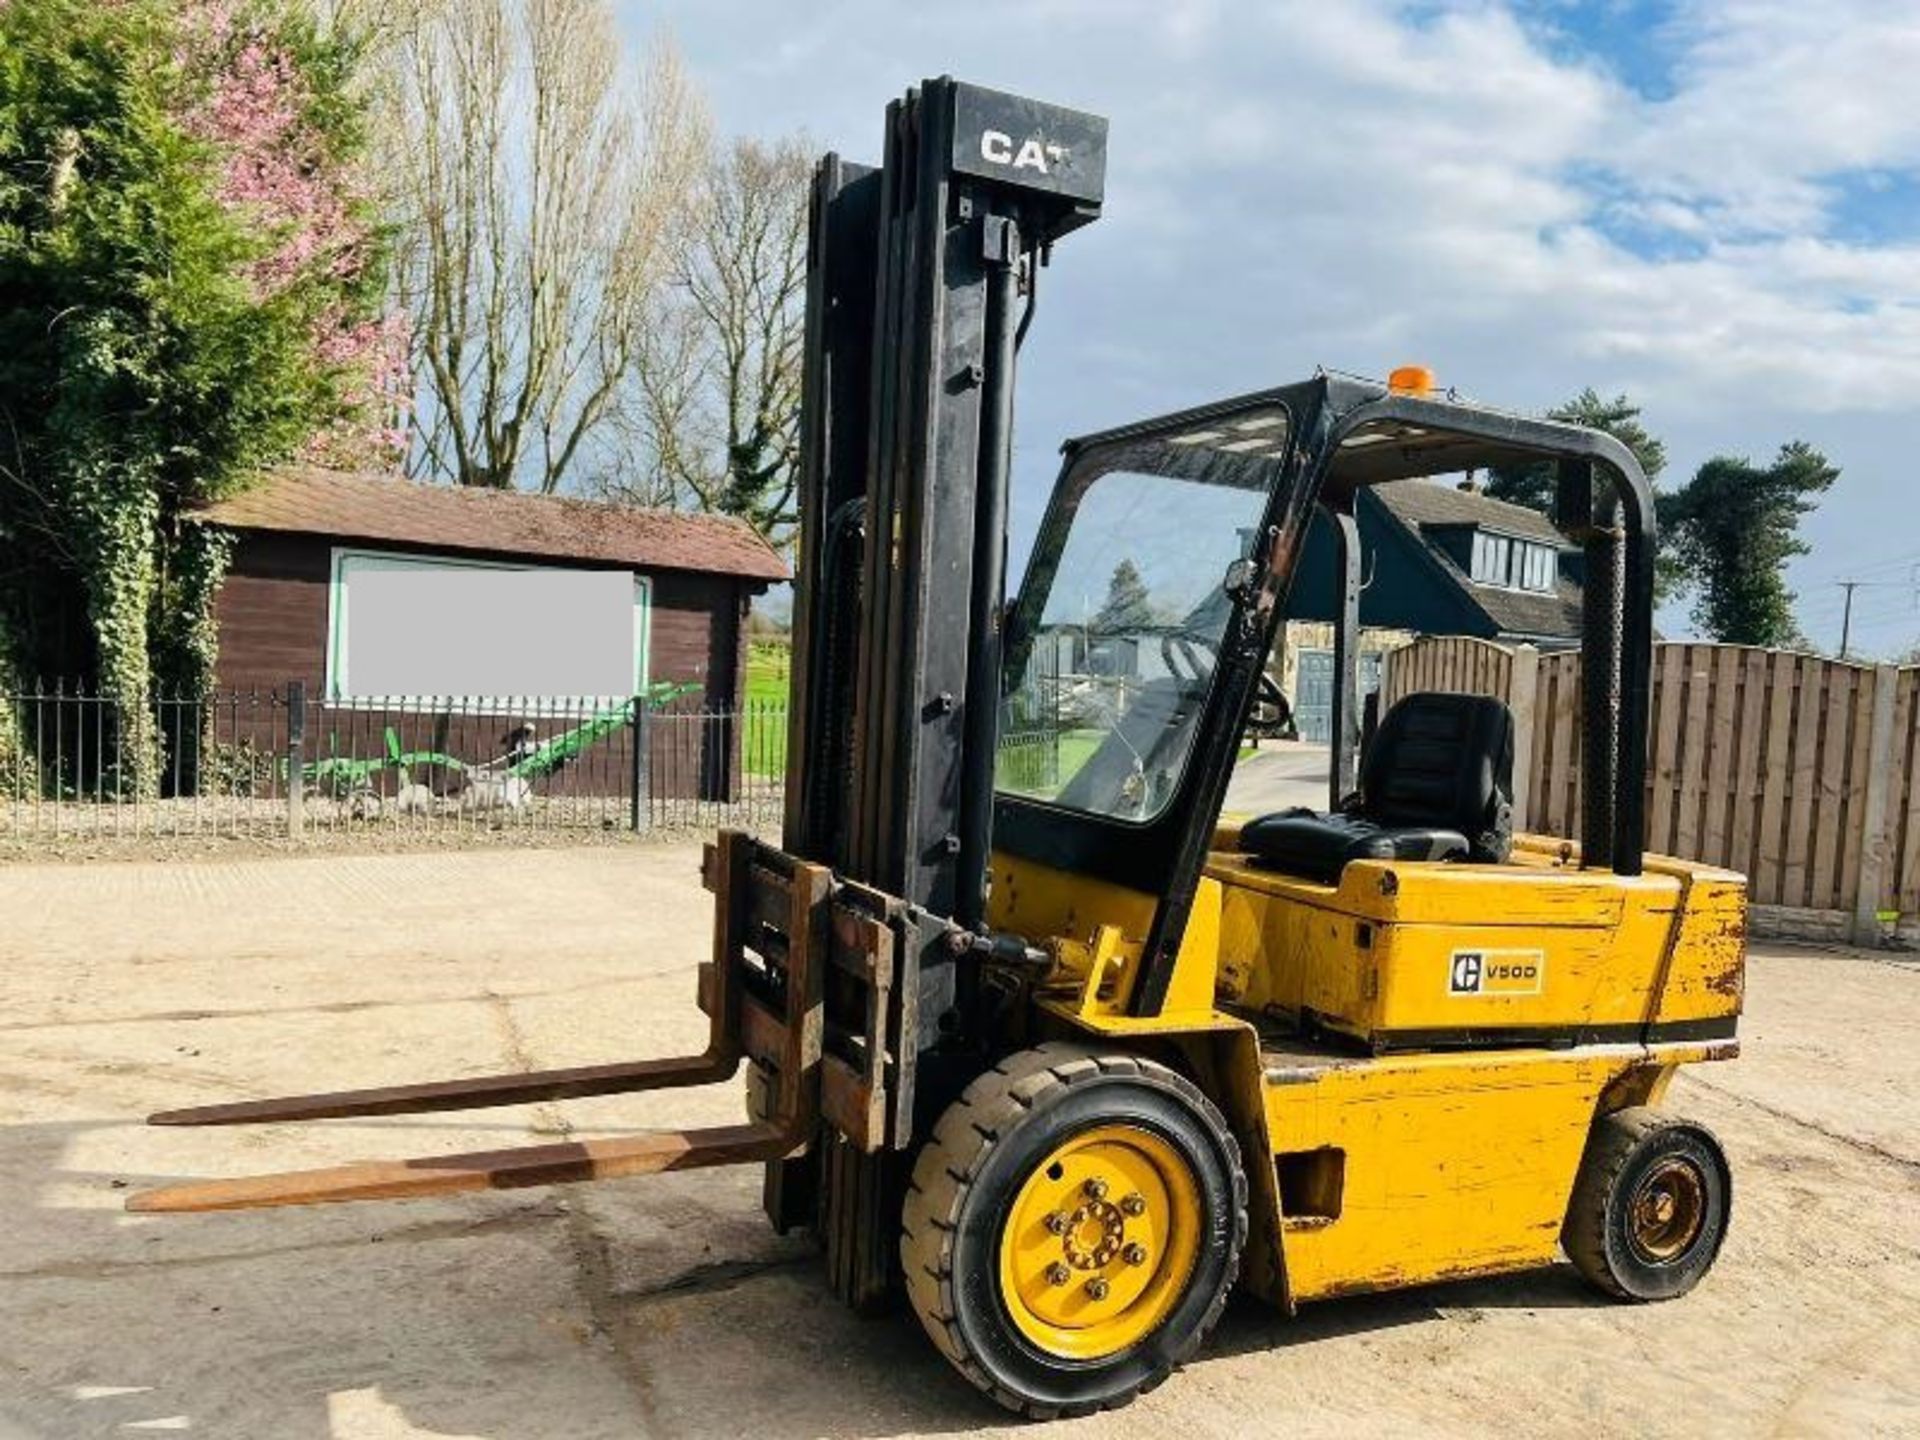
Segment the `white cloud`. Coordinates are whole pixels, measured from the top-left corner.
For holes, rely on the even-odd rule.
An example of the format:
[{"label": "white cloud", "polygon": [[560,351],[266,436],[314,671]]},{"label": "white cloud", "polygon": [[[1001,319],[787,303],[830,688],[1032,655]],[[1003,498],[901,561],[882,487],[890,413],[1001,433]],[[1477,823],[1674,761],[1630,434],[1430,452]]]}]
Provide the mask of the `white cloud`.
[{"label": "white cloud", "polygon": [[1920,73],[1920,15],[1910,6],[1875,0],[1822,0],[1817,5],[1786,0],[1725,0],[1709,5],[1695,1],[1673,27],[1673,39],[1684,48],[1677,72],[1679,87],[1672,99],[1640,106],[1620,118],[1619,151],[1624,165],[1651,188],[1713,199],[1727,224],[1793,232],[1819,225],[1826,200],[1816,179],[1829,172],[1920,163],[1920,108],[1911,101],[1914,74]]},{"label": "white cloud", "polygon": [[1671,95],[1651,100],[1490,0],[1439,6],[1356,0],[1227,5],[1223,0],[988,0],[902,6],[859,0],[800,7],[645,3],[644,17],[667,16],[733,128],[807,130],[855,158],[875,159],[884,102],[924,74],[947,73],[1107,113],[1112,121],[1107,218],[1062,244],[1023,369],[1020,468],[1027,493],[1043,489],[1055,436],[1305,374],[1317,362],[1379,374],[1398,362],[1423,360],[1465,391],[1514,408],[1543,408],[1587,384],[1635,393],[1683,474],[1714,448],[1766,453],[1793,433],[1819,439],[1849,471],[1813,529],[1852,524],[1869,551],[1885,530],[1863,497],[1904,492],[1904,456],[1920,446],[1920,235],[1848,244],[1834,221],[1836,173],[1920,171],[1920,7],[1855,0],[1686,0],[1658,38],[1671,49]]},{"label": "white cloud", "polygon": [[[1920,46],[1920,15],[1849,26],[1822,7],[1817,25],[1800,8],[1757,4],[1684,20],[1673,33],[1694,46],[1678,67],[1680,87],[1669,102],[1647,103],[1588,64],[1554,60],[1501,7],[1467,7],[1415,27],[1379,5],[1281,7],[1258,35],[1234,31],[1208,60],[1232,77],[1224,92],[1167,85],[1147,101],[1163,119],[1138,161],[1164,207],[1186,206],[1183,243],[1215,232],[1219,213],[1253,222],[1231,237],[1215,273],[1231,288],[1251,230],[1306,278],[1407,318],[1406,332],[1479,363],[1482,350],[1531,355],[1535,372],[1601,371],[1660,394],[1676,410],[1752,405],[1757,393],[1798,408],[1905,406],[1920,378],[1920,313],[1902,307],[1920,296],[1920,251],[1910,245],[1869,248],[1822,240],[1831,193],[1819,180],[1836,169],[1920,163],[1920,108],[1909,104],[1902,67]],[[1655,246],[1632,248],[1608,237],[1630,220]],[[1350,333],[1352,314],[1325,316],[1327,345]],[[1288,314],[1320,318],[1310,298]]]}]

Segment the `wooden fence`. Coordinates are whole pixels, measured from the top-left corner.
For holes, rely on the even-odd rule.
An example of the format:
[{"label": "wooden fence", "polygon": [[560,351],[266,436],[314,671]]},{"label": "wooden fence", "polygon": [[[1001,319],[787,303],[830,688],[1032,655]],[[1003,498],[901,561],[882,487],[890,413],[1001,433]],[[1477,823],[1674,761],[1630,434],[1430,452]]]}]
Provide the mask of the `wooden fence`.
[{"label": "wooden fence", "polygon": [[[1755,905],[1809,913],[1807,931],[1876,939],[1893,920],[1920,912],[1920,668],[1854,664],[1802,653],[1678,642],[1655,647],[1647,788],[1648,848],[1745,872]],[[1426,638],[1390,655],[1382,685],[1382,707],[1407,693],[1438,689],[1493,695],[1512,706],[1516,721],[1515,808],[1527,830],[1573,837],[1579,831],[1581,693],[1579,653],[1510,649],[1469,637]]]}]

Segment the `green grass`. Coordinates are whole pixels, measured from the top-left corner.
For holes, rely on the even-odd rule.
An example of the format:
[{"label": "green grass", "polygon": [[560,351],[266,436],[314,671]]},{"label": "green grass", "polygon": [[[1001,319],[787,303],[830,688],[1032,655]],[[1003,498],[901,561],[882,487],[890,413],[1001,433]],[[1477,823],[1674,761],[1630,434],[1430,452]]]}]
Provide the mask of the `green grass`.
[{"label": "green grass", "polygon": [[787,643],[774,641],[751,641],[748,652],[745,694],[748,702],[785,702],[790,697],[791,649]]},{"label": "green grass", "polygon": [[1094,729],[1062,730],[1052,742],[1052,756],[1043,749],[1019,744],[1003,745],[996,768],[996,783],[1002,789],[1046,799],[1054,798],[1097,751],[1106,736],[1106,731]]},{"label": "green grass", "polygon": [[756,640],[749,643],[745,689],[746,714],[743,737],[743,763],[748,774],[776,778],[785,775],[787,756],[787,706],[790,696],[791,674],[791,647],[785,642]]},{"label": "green grass", "polygon": [[1106,731],[1094,729],[1063,731],[1059,740],[1061,784],[1074,777],[1098,749],[1106,737]]},{"label": "green grass", "polygon": [[[786,641],[754,640],[749,643],[745,688],[746,714],[743,737],[744,768],[751,775],[774,778],[785,775],[787,756],[787,712],[791,683],[791,647]],[[1107,732],[1097,728],[1062,731],[1057,740],[1057,772],[1049,785],[1037,774],[1021,774],[1021,762],[1003,756],[1001,782],[1030,793],[1056,794],[1096,752]]]}]

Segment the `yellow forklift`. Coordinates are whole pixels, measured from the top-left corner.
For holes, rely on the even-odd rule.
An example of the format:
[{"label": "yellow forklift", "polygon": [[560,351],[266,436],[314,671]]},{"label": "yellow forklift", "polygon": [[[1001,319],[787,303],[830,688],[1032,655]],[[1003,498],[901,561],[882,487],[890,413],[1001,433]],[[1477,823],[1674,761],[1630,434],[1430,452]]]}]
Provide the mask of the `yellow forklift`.
[{"label": "yellow forklift", "polygon": [[[1456,402],[1412,370],[1379,384],[1328,374],[1072,440],[1016,598],[1004,600],[1013,369],[1052,246],[1100,213],[1106,124],[1096,117],[940,78],[890,107],[880,168],[825,157],[815,176],[811,232],[790,772],[781,845],[727,831],[706,849],[705,881],[717,898],[713,957],[698,976],[711,1039],[702,1055],[206,1107],[152,1116],[156,1124],[239,1124],[456,1109],[721,1082],[747,1068],[747,1117],[737,1125],[173,1185],[133,1196],[134,1211],[177,1212],[421,1196],[759,1162],[771,1222],[817,1235],[832,1289],[863,1310],[904,1294],[935,1344],[968,1380],[1010,1408],[1040,1418],[1116,1406],[1158,1383],[1199,1347],[1236,1283],[1278,1306],[1552,1264],[1560,1253],[1608,1295],[1641,1302],[1685,1294],[1714,1262],[1729,1219],[1731,1175],[1712,1134],[1659,1108],[1680,1064],[1733,1057],[1744,970],[1742,877],[1643,851],[1654,546],[1652,495],[1631,454],[1607,435]],[[1550,464],[1557,477],[1556,523],[1582,550],[1585,601],[1580,835],[1514,834],[1513,719],[1499,700],[1445,693],[1406,696],[1363,739],[1356,676],[1361,560],[1355,501],[1369,485],[1515,463]],[[1336,664],[1328,807],[1223,821],[1225,787],[1278,630],[1316,513],[1332,531]]]}]

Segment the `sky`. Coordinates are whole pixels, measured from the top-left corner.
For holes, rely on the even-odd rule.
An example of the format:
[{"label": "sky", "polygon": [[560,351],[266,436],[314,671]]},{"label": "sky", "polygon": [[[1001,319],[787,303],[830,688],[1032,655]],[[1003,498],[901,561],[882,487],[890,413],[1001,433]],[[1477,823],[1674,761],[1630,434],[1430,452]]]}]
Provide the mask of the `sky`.
[{"label": "sky", "polygon": [[[818,148],[876,162],[885,104],[923,77],[944,73],[1110,117],[1106,210],[1098,223],[1059,242],[1022,361],[1016,431],[1015,547],[1037,519],[1065,436],[1334,368],[1378,376],[1404,362],[1430,365],[1444,385],[1507,409],[1541,411],[1585,387],[1631,394],[1669,450],[1671,484],[1717,453],[1764,458],[1795,437],[1822,447],[1844,475],[1802,530],[1813,551],[1790,568],[1803,628],[1821,646],[1838,646],[1844,579],[1855,579],[1854,651],[1892,656],[1920,637],[1920,103],[1920,6],[1808,0],[1270,0],[919,0],[616,0],[636,42],[662,29],[677,42],[726,132],[774,135],[803,130]],[[1659,617],[1669,636],[1691,629],[1684,604]]]}]

